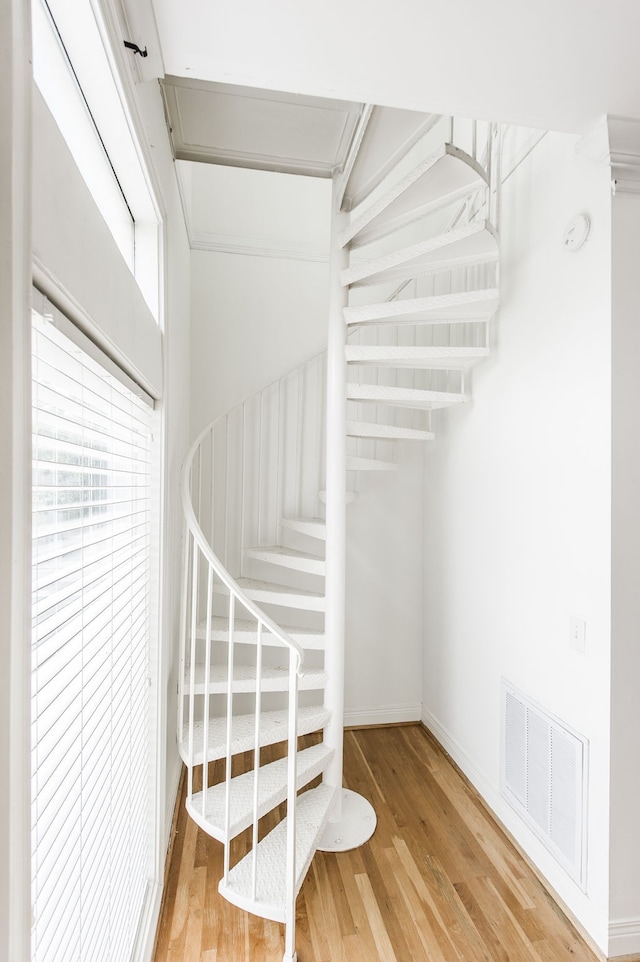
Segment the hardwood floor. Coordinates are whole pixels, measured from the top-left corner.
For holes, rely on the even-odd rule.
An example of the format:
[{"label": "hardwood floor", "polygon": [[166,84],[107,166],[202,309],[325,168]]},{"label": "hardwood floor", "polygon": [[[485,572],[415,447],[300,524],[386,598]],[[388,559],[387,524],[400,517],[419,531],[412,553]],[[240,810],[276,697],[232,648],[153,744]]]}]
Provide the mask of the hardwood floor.
[{"label": "hardwood floor", "polygon": [[[317,853],[296,904],[298,962],[523,962],[597,962],[597,957],[586,945],[435,742],[421,726],[350,731],[345,733],[346,786],[368,797],[377,811],[378,826],[371,840],[355,851],[337,854]],[[282,962],[284,927],[241,912],[219,896],[216,888],[222,873],[222,846],[198,830],[181,805],[155,952],[155,962]]]}]

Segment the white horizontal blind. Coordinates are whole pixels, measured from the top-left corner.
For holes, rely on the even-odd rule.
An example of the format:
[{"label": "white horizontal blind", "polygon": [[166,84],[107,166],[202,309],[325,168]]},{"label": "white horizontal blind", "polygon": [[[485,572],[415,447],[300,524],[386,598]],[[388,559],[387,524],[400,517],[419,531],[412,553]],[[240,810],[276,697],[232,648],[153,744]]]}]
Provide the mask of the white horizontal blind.
[{"label": "white horizontal blind", "polygon": [[36,311],[33,315],[33,607],[32,650],[32,892],[34,916],[31,962],[130,962],[151,873],[152,807],[150,700],[150,407]]}]

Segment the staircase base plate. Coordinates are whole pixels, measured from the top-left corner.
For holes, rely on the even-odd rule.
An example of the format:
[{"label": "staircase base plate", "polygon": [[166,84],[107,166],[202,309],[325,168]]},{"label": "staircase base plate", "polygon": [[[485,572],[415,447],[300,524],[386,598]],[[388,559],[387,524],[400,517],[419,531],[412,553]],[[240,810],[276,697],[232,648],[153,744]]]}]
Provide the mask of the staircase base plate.
[{"label": "staircase base plate", "polygon": [[357,793],[347,789],[342,789],[342,812],[339,820],[329,822],[319,840],[317,847],[320,851],[333,852],[347,851],[358,847],[366,842],[374,833],[377,822],[375,811],[369,801]]}]

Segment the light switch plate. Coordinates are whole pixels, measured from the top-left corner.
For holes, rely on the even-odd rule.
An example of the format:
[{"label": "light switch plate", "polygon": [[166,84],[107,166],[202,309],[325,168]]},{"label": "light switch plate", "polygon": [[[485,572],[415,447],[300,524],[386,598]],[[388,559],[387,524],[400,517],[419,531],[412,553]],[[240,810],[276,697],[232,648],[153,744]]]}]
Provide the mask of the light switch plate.
[{"label": "light switch plate", "polygon": [[584,653],[586,646],[586,621],[577,617],[573,616],[570,619],[570,646],[576,650]]}]

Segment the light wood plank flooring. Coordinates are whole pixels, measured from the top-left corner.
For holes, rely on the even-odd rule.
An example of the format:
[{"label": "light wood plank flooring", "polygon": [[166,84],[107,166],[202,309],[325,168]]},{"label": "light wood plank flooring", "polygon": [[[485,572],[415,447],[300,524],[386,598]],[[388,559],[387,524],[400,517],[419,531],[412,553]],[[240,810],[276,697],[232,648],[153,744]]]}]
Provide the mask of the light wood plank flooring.
[{"label": "light wood plank flooring", "polygon": [[[589,949],[433,739],[420,725],[345,732],[346,786],[369,798],[376,810],[379,823],[372,839],[358,850],[338,854],[317,853],[297,902],[297,945],[299,962],[565,962],[597,962],[597,956]],[[201,832],[187,816],[181,803],[156,947],[155,962],[282,962],[284,927],[241,912],[219,896],[216,888],[222,873],[222,846]]]}]

